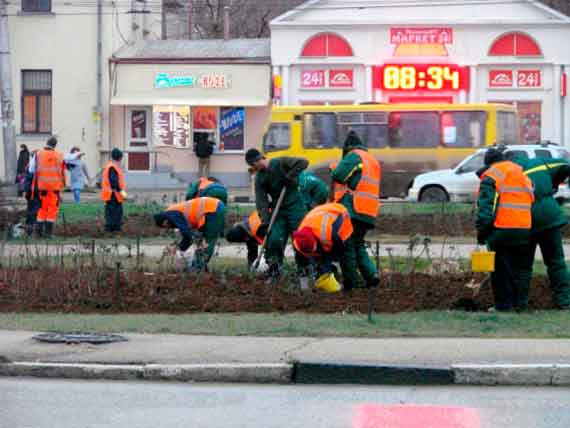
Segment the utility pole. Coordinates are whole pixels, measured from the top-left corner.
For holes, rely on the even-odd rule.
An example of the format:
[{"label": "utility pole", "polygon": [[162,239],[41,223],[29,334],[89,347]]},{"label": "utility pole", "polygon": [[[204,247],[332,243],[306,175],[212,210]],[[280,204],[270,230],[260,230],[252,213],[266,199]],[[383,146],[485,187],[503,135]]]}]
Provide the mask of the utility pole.
[{"label": "utility pole", "polygon": [[188,34],[188,39],[191,40],[193,39],[193,0],[188,0],[187,26]]},{"label": "utility pole", "polygon": [[8,23],[7,4],[7,0],[0,0],[0,93],[1,111],[2,115],[1,120],[4,151],[4,161],[5,169],[4,180],[5,184],[11,185],[15,182],[17,164],[16,149],[14,109],[13,100],[12,77],[9,34]]},{"label": "utility pole", "polygon": [[102,147],[103,129],[103,108],[102,104],[103,76],[103,58],[102,39],[103,35],[102,24],[102,4],[103,0],[97,0],[97,53],[97,79],[96,110],[95,114],[97,130],[96,131],[96,143],[97,147]]},{"label": "utility pole", "polygon": [[161,2],[161,39],[166,41],[167,37],[167,33],[166,12],[166,2],[167,1],[163,0]]}]

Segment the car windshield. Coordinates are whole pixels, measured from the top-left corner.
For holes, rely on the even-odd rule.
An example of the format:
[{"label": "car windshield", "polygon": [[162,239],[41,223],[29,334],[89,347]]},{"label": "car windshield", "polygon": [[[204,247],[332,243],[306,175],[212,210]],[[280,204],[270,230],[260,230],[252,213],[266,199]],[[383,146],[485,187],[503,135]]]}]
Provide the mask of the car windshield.
[{"label": "car windshield", "polygon": [[466,173],[475,172],[484,166],[484,160],[485,152],[481,152],[474,155],[469,159],[458,169],[458,173],[462,174]]}]

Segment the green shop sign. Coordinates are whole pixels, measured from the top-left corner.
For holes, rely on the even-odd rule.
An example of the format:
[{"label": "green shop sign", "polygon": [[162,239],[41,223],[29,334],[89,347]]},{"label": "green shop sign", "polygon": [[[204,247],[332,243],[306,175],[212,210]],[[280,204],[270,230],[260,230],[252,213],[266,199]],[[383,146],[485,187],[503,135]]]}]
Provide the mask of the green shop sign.
[{"label": "green shop sign", "polygon": [[231,85],[231,81],[229,76],[223,73],[213,73],[196,76],[170,75],[169,73],[159,73],[155,74],[154,87],[158,89],[181,87],[211,89],[228,89]]}]

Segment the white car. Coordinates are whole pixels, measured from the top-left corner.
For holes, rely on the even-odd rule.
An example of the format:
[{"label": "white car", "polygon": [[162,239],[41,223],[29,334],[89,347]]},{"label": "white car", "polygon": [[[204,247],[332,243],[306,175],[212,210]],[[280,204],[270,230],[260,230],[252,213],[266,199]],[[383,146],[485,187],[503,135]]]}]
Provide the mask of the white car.
[{"label": "white car", "polygon": [[[454,169],[439,170],[422,174],[415,177],[409,190],[407,199],[411,201],[432,202],[450,201],[455,202],[471,202],[476,200],[476,194],[480,180],[475,172],[484,166],[484,156],[487,148],[479,150],[466,158]],[[541,157],[552,158],[562,158],[570,160],[570,154],[566,149],[551,143],[542,144],[507,146],[506,152],[514,152],[518,156],[525,156],[529,158]],[[554,197],[560,202],[570,201],[570,189],[567,183],[562,183]]]}]

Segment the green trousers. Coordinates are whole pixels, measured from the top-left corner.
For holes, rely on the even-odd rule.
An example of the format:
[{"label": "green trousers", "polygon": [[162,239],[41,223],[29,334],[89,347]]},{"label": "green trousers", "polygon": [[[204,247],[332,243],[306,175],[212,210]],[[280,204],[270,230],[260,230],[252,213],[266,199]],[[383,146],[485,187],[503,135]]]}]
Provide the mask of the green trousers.
[{"label": "green trousers", "polygon": [[[563,247],[561,228],[557,227],[532,234],[527,253],[524,274],[525,287],[527,291],[530,289],[530,283],[532,278],[533,266],[537,246],[539,246],[546,266],[552,293],[553,303],[560,308],[566,308],[570,306],[570,278],[566,264]],[[528,303],[528,292],[526,299]]]},{"label": "green trousers", "polygon": [[495,252],[495,269],[491,276],[491,282],[495,304],[495,308],[500,311],[505,311],[515,309],[524,310],[528,305],[528,283],[525,278],[528,249],[528,245],[497,245],[497,242],[489,245],[490,249]]},{"label": "green trousers", "polygon": [[360,273],[367,284],[379,275],[375,265],[370,258],[366,247],[365,238],[366,233],[373,227],[363,222],[352,219],[354,231],[352,235],[346,242],[343,256],[340,263],[343,277],[343,286],[345,290],[349,290],[353,288],[361,286],[362,281]]},{"label": "green trousers", "polygon": [[[291,208],[280,210],[277,216],[267,239],[267,243],[265,256],[268,264],[282,266],[284,257],[285,248],[289,237],[296,230],[307,212],[304,204],[296,209]],[[300,256],[296,253],[295,257],[298,262],[303,263],[299,259]]]},{"label": "green trousers", "polygon": [[192,262],[192,268],[196,270],[201,270],[206,268],[210,260],[214,254],[215,249],[219,236],[223,233],[225,222],[225,209],[220,209],[214,213],[207,214],[205,222],[200,231],[202,234],[206,244],[203,248],[195,250],[194,258]]}]

